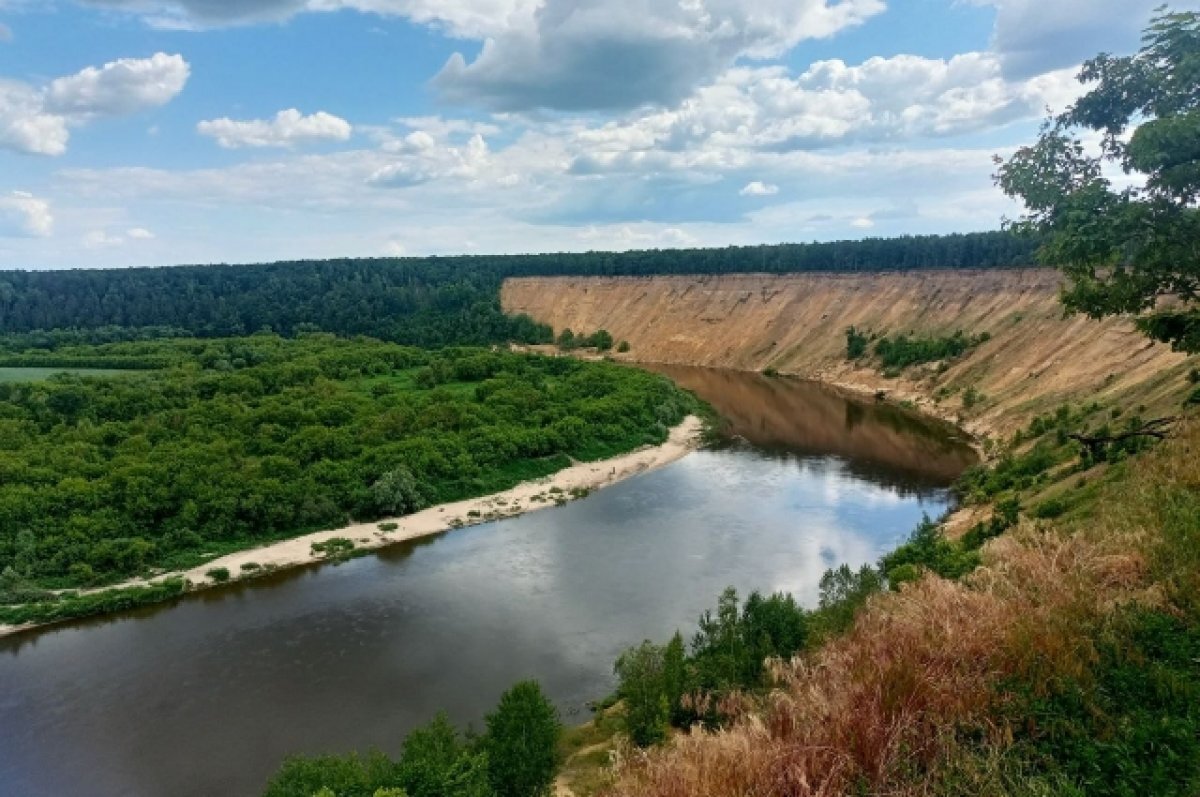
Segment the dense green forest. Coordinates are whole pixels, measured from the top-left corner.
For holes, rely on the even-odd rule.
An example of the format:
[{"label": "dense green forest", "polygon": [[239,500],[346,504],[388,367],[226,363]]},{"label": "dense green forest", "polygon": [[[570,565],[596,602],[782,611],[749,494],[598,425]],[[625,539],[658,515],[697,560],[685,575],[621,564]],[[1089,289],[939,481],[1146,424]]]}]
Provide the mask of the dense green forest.
[{"label": "dense green forest", "polygon": [[44,588],[91,586],[163,568],[194,566],[210,555],[305,531],[411,512],[425,505],[490,493],[565,468],[571,458],[589,460],[664,440],[670,427],[696,408],[697,401],[662,377],[619,365],[467,348],[423,350],[365,339],[349,340],[318,333],[291,340],[265,334],[238,339],[141,341],[65,348],[59,355],[93,364],[156,365],[158,369],[110,378],[61,375],[42,382],[0,382],[0,586],[9,603],[26,602]]},{"label": "dense green forest", "polygon": [[[0,333],[27,333],[44,330],[117,328],[86,338],[93,342],[142,336],[141,328],[154,327],[153,335],[172,334],[219,337],[269,330],[285,336],[315,329],[345,335],[368,335],[388,341],[420,346],[475,345],[508,341],[531,343],[550,342],[551,330],[526,318],[504,316],[499,307],[499,285],[509,276],[702,274],[748,272],[861,271],[924,268],[1031,266],[1037,241],[1001,232],[985,233],[754,247],[506,256],[480,256],[284,262],[242,266],[213,265],[111,270],[13,271],[0,273]],[[41,335],[39,343],[51,343],[57,338]]]}]

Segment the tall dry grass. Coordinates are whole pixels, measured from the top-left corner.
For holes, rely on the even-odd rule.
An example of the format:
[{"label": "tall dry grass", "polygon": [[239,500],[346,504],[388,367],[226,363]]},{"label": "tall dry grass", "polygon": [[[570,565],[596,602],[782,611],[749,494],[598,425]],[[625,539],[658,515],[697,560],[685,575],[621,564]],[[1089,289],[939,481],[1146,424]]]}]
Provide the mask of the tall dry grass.
[{"label": "tall dry grass", "polygon": [[1200,485],[1200,423],[1191,423],[1179,435],[1124,470],[1121,479],[1101,491],[1088,518],[1057,525],[1027,523],[986,547],[983,567],[959,583],[930,576],[897,592],[874,597],[848,634],[801,658],[773,664],[778,686],[767,698],[751,704],[723,731],[682,734],[667,748],[647,752],[625,751],[612,794],[616,797],[824,797],[831,794],[922,795],[944,793],[948,782],[967,783],[957,793],[983,793],[1003,779],[1003,751],[1012,739],[1015,719],[1006,710],[1005,682],[1016,680],[1050,689],[1059,681],[1086,679],[1096,655],[1091,640],[1118,608],[1134,602],[1157,606],[1197,585],[1171,582],[1197,576],[1200,567],[1179,566],[1180,545],[1168,538],[1172,527],[1189,534]]}]

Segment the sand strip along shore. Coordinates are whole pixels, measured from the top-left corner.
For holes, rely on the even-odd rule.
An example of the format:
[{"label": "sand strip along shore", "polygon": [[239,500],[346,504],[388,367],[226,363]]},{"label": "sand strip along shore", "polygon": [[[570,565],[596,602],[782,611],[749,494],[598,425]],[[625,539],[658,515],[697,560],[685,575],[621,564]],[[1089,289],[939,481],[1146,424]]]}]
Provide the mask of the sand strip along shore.
[{"label": "sand strip along shore", "polygon": [[[102,590],[146,585],[181,576],[189,583],[189,591],[217,585],[207,572],[221,567],[228,571],[230,581],[322,561],[326,556],[311,546],[338,538],[350,539],[357,551],[375,549],[400,542],[437,534],[455,528],[489,522],[560,504],[583,491],[593,491],[678,460],[699,447],[704,423],[696,416],[689,416],[670,431],[667,441],[657,446],[649,446],[605,460],[575,464],[547,477],[523,483],[500,493],[431,507],[410,515],[351,525],[333,530],[312,533],[227,555],[186,571],[160,574],[150,579],[139,579],[107,587]],[[0,637],[37,626],[32,624],[18,626],[0,625]],[[253,565],[251,570],[242,569],[247,564]]]}]

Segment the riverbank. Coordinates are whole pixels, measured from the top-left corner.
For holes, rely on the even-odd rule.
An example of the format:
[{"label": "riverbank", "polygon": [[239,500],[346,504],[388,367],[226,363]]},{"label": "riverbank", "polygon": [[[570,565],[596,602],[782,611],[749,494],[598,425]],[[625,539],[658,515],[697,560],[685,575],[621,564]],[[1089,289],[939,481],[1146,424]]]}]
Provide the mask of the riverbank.
[{"label": "riverbank", "polygon": [[[466,526],[490,522],[561,504],[677,460],[700,447],[704,424],[700,418],[692,414],[670,430],[667,440],[656,446],[649,446],[599,461],[576,463],[545,478],[519,484],[508,490],[476,498],[434,506],[406,516],[356,524],[304,535],[225,555],[188,570],[158,574],[152,578],[133,580],[107,588],[80,592],[95,595],[142,588],[182,579],[187,593],[286,569],[314,564],[351,553],[368,551]],[[60,621],[0,626],[0,637],[32,630]]]}]

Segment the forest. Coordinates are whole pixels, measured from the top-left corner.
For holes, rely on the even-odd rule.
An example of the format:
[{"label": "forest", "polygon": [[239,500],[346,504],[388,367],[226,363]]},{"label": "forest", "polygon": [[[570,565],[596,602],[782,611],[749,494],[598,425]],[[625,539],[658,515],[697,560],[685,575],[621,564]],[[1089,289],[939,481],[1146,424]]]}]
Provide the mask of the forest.
[{"label": "forest", "polygon": [[[40,382],[0,382],[0,594],[10,604],[50,599],[47,589],[97,586],[152,572],[196,566],[217,554],[308,531],[409,513],[428,505],[491,493],[555,472],[575,460],[593,460],[659,441],[699,403],[663,377],[617,365],[472,348],[416,349],[378,341],[309,333],[294,339],[264,334],[235,339],[138,341],[62,348],[58,356],[97,365],[154,366],[108,379],[62,374]],[[28,359],[46,355],[33,350],[19,356]]]},{"label": "forest", "polygon": [[515,276],[635,276],[715,273],[894,270],[921,268],[989,268],[1033,265],[1037,239],[1002,232],[712,249],[346,260],[282,262],[240,266],[217,265],[105,270],[15,271],[0,273],[0,334],[71,330],[34,336],[26,342],[45,346],[67,337],[72,342],[98,342],[169,334],[202,337],[243,335],[265,330],[286,336],[317,330],[344,335],[368,335],[387,341],[417,346],[478,345],[503,342],[550,343],[552,330],[525,317],[508,317],[500,310],[499,289],[504,278]]}]

